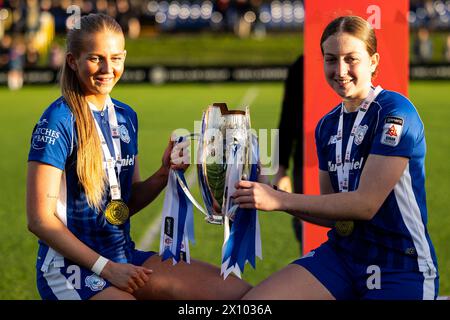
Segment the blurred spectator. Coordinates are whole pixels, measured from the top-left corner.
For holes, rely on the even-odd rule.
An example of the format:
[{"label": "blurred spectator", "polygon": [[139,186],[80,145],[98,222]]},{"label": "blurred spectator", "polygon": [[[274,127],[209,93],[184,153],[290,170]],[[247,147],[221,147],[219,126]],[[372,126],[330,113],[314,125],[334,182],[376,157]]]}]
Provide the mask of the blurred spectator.
[{"label": "blurred spectator", "polygon": [[112,1],[114,2],[108,2],[107,9],[107,14],[112,17],[114,17],[117,21],[117,9],[116,2]]},{"label": "blurred spectator", "polygon": [[66,2],[63,4],[64,1],[54,1],[49,11],[52,15],[54,17],[55,27],[55,32],[58,33],[65,33],[66,31],[66,20],[68,17],[68,15],[66,11],[68,7],[68,3]]},{"label": "blurred spectator", "polygon": [[88,0],[84,0],[82,5],[81,7],[81,11],[82,15],[86,15],[90,13],[95,11],[94,9],[94,5],[93,1]]},{"label": "blurred spectator", "polygon": [[134,17],[128,21],[128,37],[132,39],[135,39],[139,37],[141,30],[140,20]]},{"label": "blurred spectator", "polygon": [[256,15],[251,9],[250,3],[246,0],[236,0],[235,7],[236,8],[234,22],[233,20],[235,34],[242,38],[245,38],[249,36],[251,31],[251,25],[256,19]]},{"label": "blurred spectator", "polygon": [[132,9],[130,5],[129,0],[118,0],[116,2],[117,14],[116,19],[122,28],[125,34],[126,34],[131,38],[137,38],[140,33],[140,21],[136,18],[139,14]]},{"label": "blurred spectator", "polygon": [[0,43],[0,69],[8,67],[10,56],[9,58],[12,41],[12,37],[6,34],[1,38]]},{"label": "blurred spectator", "polygon": [[444,61],[450,63],[450,33],[448,36],[447,34],[446,40],[444,46]]},{"label": "blurred spectator", "polygon": [[[230,7],[230,0],[217,0],[215,6],[216,18],[218,22],[220,16],[220,21],[224,21],[223,26],[224,24],[225,28],[224,31],[228,31],[233,30],[233,27],[232,22],[228,23],[226,22],[231,21],[232,21],[232,17],[231,17],[233,14],[234,8]],[[214,23],[214,18],[213,21]]]},{"label": "blurred spectator", "polygon": [[426,63],[431,61],[432,60],[433,52],[433,45],[431,40],[430,37],[429,31],[425,28],[419,28],[414,44],[414,50],[415,60],[420,63]]},{"label": "blurred spectator", "polygon": [[26,3],[26,31],[29,38],[32,38],[37,31],[38,31],[40,23],[40,5],[38,0],[27,0]]},{"label": "blurred spectator", "polygon": [[25,63],[25,67],[35,67],[38,65],[39,59],[39,53],[36,47],[32,41],[30,41],[26,43]]},{"label": "blurred spectator", "polygon": [[5,33],[5,31],[9,26],[8,27],[10,17],[9,6],[8,6],[0,0],[0,39],[2,38]]},{"label": "blurred spectator", "polygon": [[107,0],[97,0],[96,3],[95,8],[96,6],[96,11],[97,13],[101,13],[108,14],[108,4]]},{"label": "blurred spectator", "polygon": [[63,64],[65,59],[65,55],[64,51],[61,46],[60,47],[57,43],[53,43],[50,50],[49,55],[49,65],[51,69],[57,70],[61,68]]},{"label": "blurred spectator", "polygon": [[23,70],[25,62],[25,58],[26,48],[22,38],[20,36],[16,36],[14,42],[13,40],[12,46],[10,52],[9,60],[8,81],[8,87],[12,90],[17,90],[23,87]]},{"label": "blurred spectator", "polygon": [[265,37],[266,35],[266,29],[267,29],[265,24],[260,18],[262,13],[260,9],[263,4],[263,0],[251,0],[250,2],[255,13],[255,17],[256,17],[254,25],[254,30],[253,30],[255,38],[261,39]]},{"label": "blurred spectator", "polygon": [[41,0],[40,3],[40,8],[41,12],[49,12],[52,7],[52,0]]},{"label": "blurred spectator", "polygon": [[10,5],[12,17],[12,24],[11,29],[12,33],[17,34],[24,34],[26,30],[26,8],[22,2],[23,1],[15,0],[10,0]]}]

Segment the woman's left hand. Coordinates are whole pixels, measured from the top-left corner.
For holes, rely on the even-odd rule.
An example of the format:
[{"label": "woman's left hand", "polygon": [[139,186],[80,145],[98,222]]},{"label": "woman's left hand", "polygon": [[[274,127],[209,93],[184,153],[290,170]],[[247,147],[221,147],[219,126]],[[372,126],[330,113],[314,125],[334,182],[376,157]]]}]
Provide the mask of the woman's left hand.
[{"label": "woman's left hand", "polygon": [[239,204],[240,208],[254,208],[265,211],[271,211],[282,210],[282,192],[274,190],[271,186],[264,184],[256,182],[242,180],[237,183],[235,187],[237,189],[233,195],[234,201]]}]

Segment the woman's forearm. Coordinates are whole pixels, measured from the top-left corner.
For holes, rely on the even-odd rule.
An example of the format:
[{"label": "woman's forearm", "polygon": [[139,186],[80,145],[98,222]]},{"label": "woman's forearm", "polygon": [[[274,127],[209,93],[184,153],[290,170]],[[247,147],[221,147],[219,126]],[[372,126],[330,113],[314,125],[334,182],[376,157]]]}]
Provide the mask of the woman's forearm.
[{"label": "woman's forearm", "polygon": [[283,199],[280,202],[282,210],[300,218],[314,223],[319,222],[321,225],[327,221],[350,220],[370,220],[376,211],[370,203],[370,199],[365,197],[356,191],[344,193],[336,193],[316,196],[299,194],[287,194],[282,195]]},{"label": "woman's forearm", "polygon": [[67,228],[57,217],[42,220],[36,219],[28,222],[28,229],[49,246],[63,256],[68,259],[88,269],[92,267],[98,258],[98,253],[97,253],[82,242],[71,232]]},{"label": "woman's forearm", "polygon": [[334,220],[327,219],[314,217],[306,213],[298,211],[285,211],[288,213],[306,222],[308,222],[317,225],[330,228],[334,226],[335,222]]},{"label": "woman's forearm", "polygon": [[169,171],[167,168],[161,167],[151,176],[147,179],[143,181],[136,182],[132,184],[131,197],[128,203],[130,210],[130,216],[138,212],[145,207],[155,199],[165,187],[167,183]]}]

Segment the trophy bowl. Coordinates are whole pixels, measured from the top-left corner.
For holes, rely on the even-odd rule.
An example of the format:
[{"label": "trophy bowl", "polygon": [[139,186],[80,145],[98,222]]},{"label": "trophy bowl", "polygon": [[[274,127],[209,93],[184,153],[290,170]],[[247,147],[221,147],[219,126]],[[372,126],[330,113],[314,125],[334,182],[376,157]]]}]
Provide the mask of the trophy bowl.
[{"label": "trophy bowl", "polygon": [[228,110],[226,103],[215,103],[211,106],[209,106],[203,115],[201,132],[198,143],[197,166],[198,179],[202,197],[206,207],[207,220],[212,223],[223,224],[223,217],[227,215],[232,221],[237,207],[233,202],[231,196],[234,192],[235,188],[234,184],[240,180],[245,179],[249,176],[251,159],[251,138],[249,109],[244,110]]}]

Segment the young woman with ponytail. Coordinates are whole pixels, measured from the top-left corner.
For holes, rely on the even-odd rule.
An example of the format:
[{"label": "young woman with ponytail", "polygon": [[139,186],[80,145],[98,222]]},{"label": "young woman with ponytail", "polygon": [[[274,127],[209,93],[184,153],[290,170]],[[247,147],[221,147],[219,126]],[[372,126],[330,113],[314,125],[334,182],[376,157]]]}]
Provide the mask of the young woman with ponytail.
[{"label": "young woman with ponytail", "polygon": [[137,135],[138,126],[136,113],[127,105],[111,98],[109,94],[123,73],[126,53],[124,36],[120,27],[113,18],[100,14],[91,14],[81,18],[80,28],[68,30],[66,61],[62,71],[61,81],[62,95],[46,109],[33,131],[28,162],[27,195],[28,229],[40,239],[36,267],[38,291],[43,299],[238,299],[251,288],[248,284],[234,276],[222,279],[218,268],[205,263],[193,260],[190,264],[182,263],[173,266],[170,259],[163,263],[156,253],[137,250],[130,236],[130,217],[149,204],[165,188],[170,168],[184,168],[171,162],[172,142],[168,145],[163,155],[161,167],[151,176],[145,180],[141,180],[139,170]]}]

